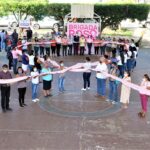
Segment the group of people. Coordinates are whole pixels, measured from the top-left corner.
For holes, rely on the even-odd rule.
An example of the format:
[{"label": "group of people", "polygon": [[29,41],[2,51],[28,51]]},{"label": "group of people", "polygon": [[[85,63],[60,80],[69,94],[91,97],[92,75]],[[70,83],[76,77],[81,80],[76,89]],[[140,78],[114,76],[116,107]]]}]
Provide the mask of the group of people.
[{"label": "group of people", "polygon": [[[131,88],[126,85],[122,84],[115,78],[112,77],[118,77],[122,79],[123,81],[127,82],[131,82],[131,76],[132,72],[128,70],[124,70],[123,72],[123,76],[119,69],[119,67],[117,63],[112,61],[112,59],[109,59],[109,62],[105,57],[101,57],[99,60],[99,63],[94,70],[95,72],[96,70],[97,89],[97,93],[95,96],[99,98],[103,99],[110,103],[114,104],[121,103],[123,108],[125,109],[128,108],[129,103],[130,99]],[[83,83],[84,81],[83,88],[80,90],[85,91],[90,89],[90,82],[91,70],[93,70],[91,66],[90,58],[88,57],[86,57],[86,63],[82,66],[88,71],[84,72],[83,73]],[[148,102],[148,96],[145,91],[141,90],[140,89],[139,95],[140,93],[141,106],[142,108],[138,115],[140,118],[144,118],[147,112]],[[140,86],[142,87],[141,88],[150,90],[150,76],[149,78],[148,74],[144,74]],[[106,95],[106,86],[108,80],[108,95]],[[108,73],[113,76],[108,77],[107,74]],[[119,96],[120,94],[120,98]]]},{"label": "group of people", "polygon": [[[17,84],[19,96],[18,98],[20,107],[26,106],[25,101],[25,96],[27,84],[27,80],[31,80],[32,86],[32,101],[35,102],[39,101],[38,96],[38,87],[40,82],[40,77],[42,78],[43,86],[43,93],[45,97],[51,96],[51,89],[53,77],[50,73],[55,69],[62,70],[65,68],[63,60],[59,62],[59,66],[52,65],[50,60],[53,56],[68,55],[84,55],[86,47],[88,52],[88,57],[86,57],[86,61],[82,67],[87,70],[83,74],[83,86],[82,91],[90,90],[90,80],[92,68],[91,63],[90,56],[92,53],[92,45],[94,48],[96,55],[101,56],[98,64],[95,69],[96,73],[97,87],[97,93],[96,97],[98,97],[114,104],[119,103],[119,102],[123,103],[123,108],[127,108],[129,103],[130,95],[130,88],[122,84],[121,88],[120,99],[119,96],[119,90],[120,82],[110,77],[108,78],[109,86],[109,93],[107,97],[106,92],[106,82],[107,76],[103,73],[105,72],[117,77],[121,78],[127,82],[131,82],[131,74],[136,65],[136,59],[138,55],[138,44],[133,41],[135,40],[122,39],[110,38],[110,37],[101,39],[90,37],[86,38],[77,34],[76,35],[67,37],[66,35],[63,36],[59,35],[53,36],[52,39],[38,39],[36,36],[33,43],[28,45],[27,43],[32,41],[32,33],[29,29],[27,36],[29,37],[24,36],[22,40],[18,38],[16,30],[7,40],[5,50],[7,51],[8,65],[4,64],[0,73],[0,79],[9,79],[13,77],[9,71],[13,66],[13,71],[16,77],[20,77],[30,75],[30,77],[26,80],[20,81]],[[1,104],[3,112],[6,112],[6,110],[12,110],[9,106],[10,86],[9,84],[5,84],[1,86]],[[147,111],[147,100],[148,96],[143,93],[140,94],[142,110],[139,114],[140,117],[144,117]],[[65,77],[65,73],[59,73],[58,86],[59,92],[65,92],[64,83]],[[144,79],[140,85],[148,89],[150,84],[148,75],[144,75]],[[4,50],[3,41],[1,44],[1,50]],[[62,54],[60,54],[61,46],[62,48]],[[18,67],[19,62],[21,66]],[[2,35],[0,40],[2,41]]]}]

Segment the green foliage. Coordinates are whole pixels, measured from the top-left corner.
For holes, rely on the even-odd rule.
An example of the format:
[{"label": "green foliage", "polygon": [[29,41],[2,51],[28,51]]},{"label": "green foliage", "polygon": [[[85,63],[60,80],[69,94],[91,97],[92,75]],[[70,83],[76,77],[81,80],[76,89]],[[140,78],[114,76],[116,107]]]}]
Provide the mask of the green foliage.
[{"label": "green foliage", "polygon": [[61,4],[55,3],[57,4],[52,3],[54,4],[49,4],[47,7],[49,8],[47,13],[48,13],[49,16],[54,16],[56,19],[63,20],[66,14],[67,15],[69,12],[70,14],[71,8],[70,4]]},{"label": "green foliage", "polygon": [[112,4],[110,5],[107,4],[103,5],[95,5],[95,12],[99,15],[101,16],[102,22],[102,31],[105,27],[109,26],[114,29],[117,29],[121,21],[128,18],[132,20],[134,20],[136,19],[140,21],[145,20],[147,17],[149,12],[150,6],[145,4]]},{"label": "green foliage", "polygon": [[[8,0],[4,2],[4,0],[0,0],[0,16],[5,15],[9,13],[13,13],[18,21],[20,20],[18,19],[26,19],[28,15],[34,16],[33,17],[37,20],[39,20],[46,16],[53,16],[57,19],[63,21],[64,17],[69,13],[71,9],[71,5],[69,4],[48,3],[48,0]],[[95,12],[96,13],[101,16],[102,24],[102,30],[106,27],[110,27],[114,29],[117,29],[121,21],[128,18],[132,20],[136,19],[140,21],[145,20],[147,17],[150,9],[150,5],[144,4],[104,4],[98,3],[100,4],[95,4],[94,8]]]},{"label": "green foliage", "polygon": [[42,19],[42,17],[46,16],[47,12],[45,11],[46,5],[47,4],[48,4],[47,0],[29,0],[31,1],[27,0],[8,0],[4,2],[3,0],[0,0],[0,5],[2,9],[0,9],[0,11],[5,12],[5,14],[3,13],[4,16],[7,12],[7,14],[9,13],[10,15],[10,13],[14,15],[17,21],[19,22],[20,19],[26,19],[28,15],[32,15],[36,20],[41,19]]}]

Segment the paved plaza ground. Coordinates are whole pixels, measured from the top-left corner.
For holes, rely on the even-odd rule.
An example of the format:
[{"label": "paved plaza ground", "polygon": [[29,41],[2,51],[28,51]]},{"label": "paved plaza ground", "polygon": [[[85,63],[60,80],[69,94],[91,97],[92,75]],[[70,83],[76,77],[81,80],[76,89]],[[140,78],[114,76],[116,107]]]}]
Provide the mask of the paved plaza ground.
[{"label": "paved plaza ground", "polygon": [[[31,103],[31,84],[29,81],[26,96],[26,104],[29,105],[21,109],[19,106],[16,84],[12,85],[10,105],[14,111],[5,113],[0,112],[0,150],[150,150],[150,111],[145,119],[138,118],[137,114],[140,110],[140,101],[138,91],[132,91],[131,94],[130,105],[128,109],[122,110],[119,105],[112,105],[105,101],[95,97],[96,91],[96,83],[95,72],[92,73],[91,82],[91,89],[85,92],[81,92],[83,82],[82,79],[82,73],[74,73],[68,72],[66,75],[66,80],[65,85],[66,91],[63,93],[59,93],[57,87],[58,75],[54,75],[53,82],[52,97],[46,98],[42,97],[42,83],[39,88],[40,102],[38,103]],[[132,82],[139,84],[144,73],[150,74],[150,49],[140,49],[136,68],[132,74]],[[66,66],[70,66],[79,62],[83,62],[84,57],[78,56],[67,56],[67,57],[56,59],[58,61],[62,59],[64,60]],[[0,64],[7,62],[6,61],[3,51],[0,55]],[[97,61],[99,57],[91,55],[92,61]]]}]

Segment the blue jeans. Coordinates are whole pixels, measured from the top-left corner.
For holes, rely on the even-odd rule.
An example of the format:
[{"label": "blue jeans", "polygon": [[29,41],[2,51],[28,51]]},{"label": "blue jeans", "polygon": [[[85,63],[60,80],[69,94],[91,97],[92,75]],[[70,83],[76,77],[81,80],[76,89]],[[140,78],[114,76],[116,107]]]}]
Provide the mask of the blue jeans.
[{"label": "blue jeans", "polygon": [[17,65],[18,59],[13,59],[13,70],[14,74],[17,74]]},{"label": "blue jeans", "polygon": [[129,59],[127,61],[127,70],[130,72],[132,68],[132,61],[133,60]]},{"label": "blue jeans", "polygon": [[109,99],[112,101],[118,102],[119,101],[118,98],[118,84],[114,81],[109,81]]},{"label": "blue jeans", "polygon": [[37,97],[38,84],[33,84],[32,82],[32,99],[36,99]]},{"label": "blue jeans", "polygon": [[27,66],[29,67],[30,71],[32,71],[33,67],[32,65]]},{"label": "blue jeans", "polygon": [[133,70],[135,68],[136,64],[136,59],[131,59],[131,70]]},{"label": "blue jeans", "polygon": [[3,38],[2,40],[1,38],[1,50],[4,50],[6,45]]},{"label": "blue jeans", "polygon": [[127,63],[124,63],[124,70],[127,71]]},{"label": "blue jeans", "polygon": [[118,65],[118,67],[120,74],[119,74],[123,79],[124,75],[124,70],[125,72],[124,67],[124,65]]},{"label": "blue jeans", "polygon": [[105,55],[105,50],[106,46],[102,46],[100,47],[101,53],[101,55]]},{"label": "blue jeans", "polygon": [[59,77],[58,82],[59,91],[64,91],[64,85],[65,77]]},{"label": "blue jeans", "polygon": [[100,96],[105,96],[106,94],[106,79],[103,79],[97,78],[97,94],[102,95]]},{"label": "blue jeans", "polygon": [[38,55],[39,47],[36,47],[35,45],[34,49],[35,55]]}]

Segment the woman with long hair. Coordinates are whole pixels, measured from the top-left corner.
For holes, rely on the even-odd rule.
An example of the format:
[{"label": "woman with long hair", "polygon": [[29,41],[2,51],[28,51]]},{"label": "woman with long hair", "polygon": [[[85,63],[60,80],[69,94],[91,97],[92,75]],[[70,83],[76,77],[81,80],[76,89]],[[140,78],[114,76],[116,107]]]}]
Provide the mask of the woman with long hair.
[{"label": "woman with long hair", "polygon": [[118,63],[117,61],[118,68],[120,72],[120,75],[123,79],[124,75],[124,62],[125,58],[124,60],[124,55],[122,51],[120,51],[120,53],[117,57]]},{"label": "woman with long hair", "polygon": [[[127,85],[122,84],[121,89],[120,101],[123,105],[123,108],[127,109],[125,108],[127,108],[129,103],[130,95],[131,88],[126,86]],[[125,71],[123,80],[127,82],[131,82],[130,72],[126,72]]]},{"label": "woman with long hair", "polygon": [[[22,80],[24,81],[19,81],[17,84],[18,91],[19,95],[19,103],[20,107],[22,107],[26,106],[25,101],[25,97],[27,85],[26,80]],[[18,66],[17,73],[16,77],[22,77],[26,75],[22,68],[23,67],[19,67]]]},{"label": "woman with long hair", "polygon": [[91,61],[89,57],[86,57],[86,61],[83,66],[84,69],[88,69],[84,72],[83,73],[83,78],[84,84],[82,89],[80,90],[85,91],[86,91],[86,87],[89,91],[90,87],[90,83],[91,69],[90,71],[91,67]]},{"label": "woman with long hair", "polygon": [[[147,110],[148,95],[145,95],[147,94],[143,91],[140,91],[140,96],[142,109],[138,114],[138,116],[142,118],[145,117]],[[141,86],[142,88],[149,89],[150,91],[150,77],[146,74],[144,74],[143,81],[142,79]]]}]

